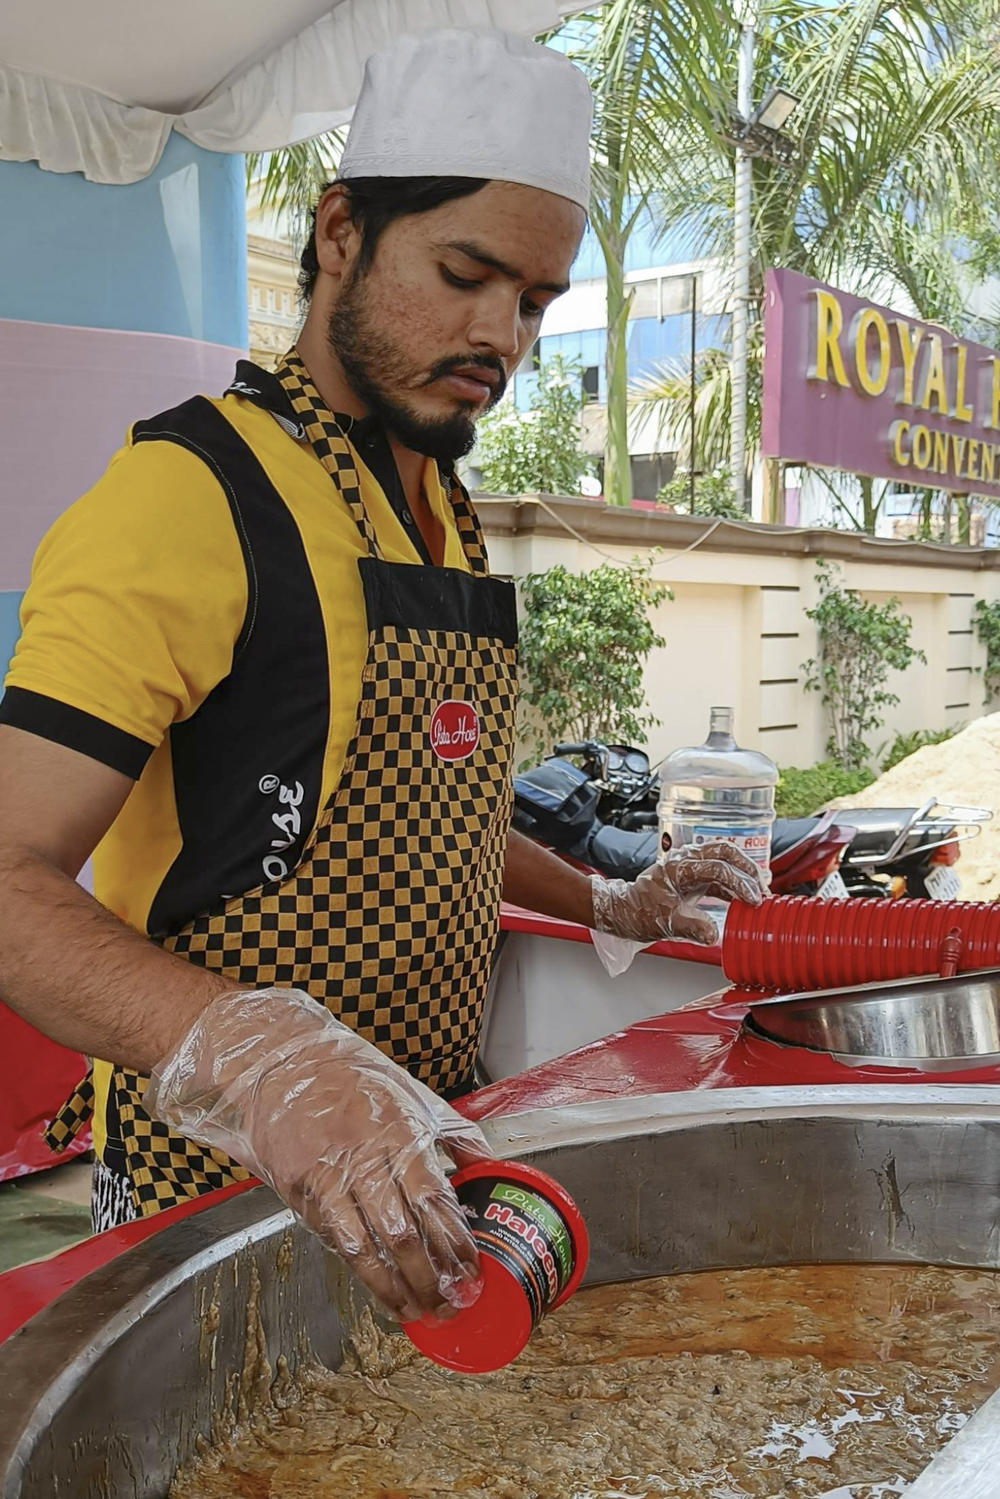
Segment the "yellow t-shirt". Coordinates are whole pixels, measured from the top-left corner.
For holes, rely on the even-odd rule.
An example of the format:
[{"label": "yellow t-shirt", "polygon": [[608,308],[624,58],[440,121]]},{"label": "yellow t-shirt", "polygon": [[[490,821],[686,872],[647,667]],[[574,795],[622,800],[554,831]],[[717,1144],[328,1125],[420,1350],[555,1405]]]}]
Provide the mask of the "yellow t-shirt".
[{"label": "yellow t-shirt", "polygon": [[[39,547],[21,613],[22,632],[7,678],[0,718],[121,770],[137,783],[93,857],[95,895],[135,929],[155,935],[293,866],[341,772],[355,723],[367,638],[359,564],[366,546],[339,491],[303,435],[293,436],[294,414],[275,378],[242,362],[238,374],[252,373],[255,401],[234,392],[211,402],[249,464],[263,471],[252,502],[228,492],[226,475],[188,434],[183,443],[156,435],[172,424],[161,417],[135,427],[99,482],[56,522]],[[387,447],[368,423],[352,430],[363,501],[386,561],[420,564],[419,535],[400,497],[394,503],[361,458],[374,447],[382,474]],[[450,504],[435,463],[427,462],[423,489],[445,536],[444,566],[469,570]]]}]

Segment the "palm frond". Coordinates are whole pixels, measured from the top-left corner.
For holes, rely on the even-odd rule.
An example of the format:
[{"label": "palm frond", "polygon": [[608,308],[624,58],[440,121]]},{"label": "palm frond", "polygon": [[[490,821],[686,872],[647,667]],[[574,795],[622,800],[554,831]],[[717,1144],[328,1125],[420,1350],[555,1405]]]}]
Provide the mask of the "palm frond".
[{"label": "palm frond", "polygon": [[[728,464],[732,393],[730,353],[727,349],[711,348],[700,352],[695,363],[695,410],[694,435],[696,452],[691,453],[691,364],[681,360],[665,360],[647,376],[633,382],[630,391],[630,413],[634,426],[651,421],[664,451],[676,451],[679,467],[701,471],[722,467]],[[748,426],[751,438],[748,468],[756,459],[756,438],[760,428],[759,396],[762,343],[759,333],[751,339],[749,354],[751,371],[757,377],[750,381]]]},{"label": "palm frond", "polygon": [[322,191],[335,177],[346,136],[346,128],[274,151],[249,153],[246,157],[246,188],[257,193],[260,207],[288,217],[294,238],[300,238]]}]

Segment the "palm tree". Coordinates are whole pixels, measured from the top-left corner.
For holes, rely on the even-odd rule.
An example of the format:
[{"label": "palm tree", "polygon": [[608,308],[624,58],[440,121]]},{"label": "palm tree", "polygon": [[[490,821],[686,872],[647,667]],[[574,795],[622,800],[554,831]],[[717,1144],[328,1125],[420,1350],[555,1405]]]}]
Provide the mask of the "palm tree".
[{"label": "palm tree", "polygon": [[701,0],[610,0],[600,9],[574,19],[558,33],[559,44],[590,77],[595,99],[593,186],[590,219],[605,261],[607,296],[605,498],[612,504],[628,504],[631,498],[626,351],[630,297],[625,285],[625,259],[629,241],[673,170],[672,154],[682,136],[694,130],[710,134],[724,104],[724,85],[715,70],[714,59],[725,51],[726,26],[716,5]]},{"label": "palm tree", "polygon": [[[694,449],[692,453],[690,365],[680,358],[663,362],[652,376],[635,381],[631,389],[631,414],[638,424],[651,417],[656,424],[657,438],[667,450],[676,452],[678,470],[715,470],[728,466],[732,394],[729,351],[714,347],[699,351],[695,365]],[[748,352],[748,430],[756,435],[760,428],[761,373],[763,349],[760,324],[751,327]]]},{"label": "palm tree", "polygon": [[[918,315],[962,330],[967,321],[963,240],[986,226],[1000,180],[1000,6],[996,0],[909,0],[905,6],[880,0],[828,5],[799,0],[762,0],[755,97],[778,80],[801,99],[793,121],[799,138],[796,159],[788,167],[759,158],[754,163],[755,300],[758,317],[766,267],[785,266],[882,301],[909,300]],[[664,214],[691,231],[703,255],[729,258],[732,220],[732,159],[718,130],[701,130],[686,129],[659,195]],[[702,356],[697,373],[700,439],[713,461],[725,461],[729,365],[720,350]],[[655,414],[675,440],[687,419],[689,371],[674,364],[642,383],[635,391],[637,415]],[[719,77],[733,78],[729,51],[716,59]],[[866,528],[875,525],[870,497],[862,496]],[[759,439],[759,360],[757,418],[750,428]],[[706,39],[699,37],[693,48],[701,58]]]},{"label": "palm tree", "polygon": [[256,192],[259,208],[271,210],[287,219],[293,236],[297,240],[304,238],[314,208],[323,190],[335,177],[346,134],[346,128],[271,152],[248,153],[246,157],[246,190]]}]

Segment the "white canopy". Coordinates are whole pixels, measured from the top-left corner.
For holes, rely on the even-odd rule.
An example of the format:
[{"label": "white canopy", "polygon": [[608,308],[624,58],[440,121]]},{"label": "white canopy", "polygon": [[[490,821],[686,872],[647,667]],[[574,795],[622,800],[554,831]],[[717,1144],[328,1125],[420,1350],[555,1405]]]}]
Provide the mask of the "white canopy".
[{"label": "white canopy", "polygon": [[156,7],[123,0],[5,0],[0,9],[0,160],[33,160],[52,172],[81,172],[92,181],[121,184],[140,180],[155,167],[172,127],[205,149],[228,152],[274,149],[321,134],[348,119],[360,85],[365,58],[403,32],[423,32],[444,27],[491,27],[531,36],[555,24],[566,5],[557,0],[334,0],[174,0]]}]

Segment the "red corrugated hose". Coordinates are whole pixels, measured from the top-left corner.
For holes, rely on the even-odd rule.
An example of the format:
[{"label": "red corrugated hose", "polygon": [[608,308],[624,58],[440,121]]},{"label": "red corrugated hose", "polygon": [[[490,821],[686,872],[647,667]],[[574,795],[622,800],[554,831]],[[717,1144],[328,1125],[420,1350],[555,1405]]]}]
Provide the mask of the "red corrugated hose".
[{"label": "red corrugated hose", "polygon": [[1000,967],[1000,904],[919,900],[856,899],[833,901],[779,896],[756,908],[735,901],[727,913],[722,945],[722,966],[729,981],[740,986],[788,991],[831,988],[922,975]]}]

